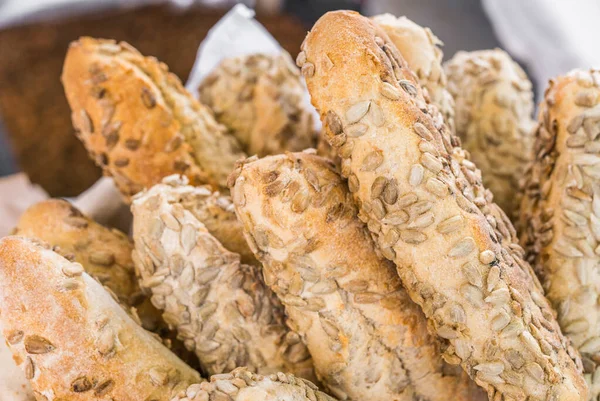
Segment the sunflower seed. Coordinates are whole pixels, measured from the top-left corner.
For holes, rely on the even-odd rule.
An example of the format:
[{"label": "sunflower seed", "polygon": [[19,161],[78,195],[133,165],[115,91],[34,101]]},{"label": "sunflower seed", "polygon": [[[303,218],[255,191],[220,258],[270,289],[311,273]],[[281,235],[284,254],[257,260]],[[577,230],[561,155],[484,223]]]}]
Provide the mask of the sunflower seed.
[{"label": "sunflower seed", "polygon": [[369,127],[366,124],[362,123],[356,123],[346,127],[345,132],[346,133],[348,137],[350,137],[354,138],[363,136],[367,131]]},{"label": "sunflower seed", "polygon": [[301,68],[301,72],[303,76],[307,77],[311,77],[313,76],[315,72],[315,68],[314,64],[310,63],[311,62],[306,62]]},{"label": "sunflower seed", "polygon": [[453,304],[450,308],[449,313],[450,320],[452,323],[459,324],[465,324],[466,322],[466,314],[463,307],[461,305],[457,304]]},{"label": "sunflower seed", "polygon": [[584,120],[584,116],[583,114],[579,114],[571,119],[567,126],[567,129],[569,133],[574,134],[582,125]]},{"label": "sunflower seed", "polygon": [[492,292],[491,292],[489,296],[485,298],[485,302],[490,303],[497,306],[503,305],[509,302],[510,298],[510,294],[508,289],[506,288],[500,288],[496,290]]},{"label": "sunflower seed", "polygon": [[179,231],[181,227],[179,222],[171,213],[165,212],[160,213],[160,218],[168,229],[178,232],[180,232]]},{"label": "sunflower seed", "polygon": [[109,328],[105,328],[100,334],[97,341],[96,346],[97,344],[98,351],[101,355],[106,356],[112,353],[114,349],[115,345],[115,336],[113,330]]},{"label": "sunflower seed", "polygon": [[521,339],[526,346],[527,346],[529,350],[535,354],[540,354],[541,350],[540,346],[536,340],[532,335],[531,333],[525,330],[520,333],[520,335]]},{"label": "sunflower seed", "polygon": [[496,257],[494,252],[490,250],[486,250],[482,252],[481,252],[479,256],[479,259],[482,264],[490,264],[494,261]]},{"label": "sunflower seed", "polygon": [[343,127],[342,122],[339,116],[334,112],[330,110],[326,113],[325,120],[325,124],[328,128],[334,135],[338,135],[342,133],[343,131]]},{"label": "sunflower seed", "polygon": [[83,376],[76,379],[72,382],[71,386],[71,390],[74,392],[79,393],[86,392],[92,389],[92,385],[93,386],[91,382],[87,377]]},{"label": "sunflower seed", "polygon": [[397,184],[395,179],[390,179],[387,183],[383,191],[382,198],[385,203],[389,205],[392,205],[397,201],[398,197],[398,189]]},{"label": "sunflower seed", "polygon": [[481,307],[483,304],[483,294],[480,289],[473,285],[469,284],[463,284],[460,289],[461,295],[475,307]]},{"label": "sunflower seed", "polygon": [[371,199],[379,198],[382,195],[386,185],[387,185],[388,180],[384,177],[380,176],[375,179],[371,187]]},{"label": "sunflower seed", "polygon": [[437,329],[437,335],[442,338],[447,339],[455,339],[459,337],[459,333],[449,326],[442,326]]},{"label": "sunflower seed", "polygon": [[434,214],[431,212],[427,212],[423,214],[416,217],[407,227],[412,229],[417,228],[425,228],[429,226],[434,223]]},{"label": "sunflower seed", "polygon": [[381,94],[385,97],[391,100],[398,100],[400,97],[400,92],[396,87],[389,83],[383,81],[381,89]]},{"label": "sunflower seed", "polygon": [[354,148],[354,142],[352,141],[348,141],[342,146],[338,149],[338,155],[342,158],[349,158],[351,155]]},{"label": "sunflower seed", "polygon": [[149,89],[143,86],[141,94],[141,98],[143,103],[148,109],[153,109],[156,105],[156,99],[155,97]]},{"label": "sunflower seed", "polygon": [[385,116],[380,106],[373,102],[372,101],[370,109],[371,119],[373,123],[376,127],[382,127],[385,123]]},{"label": "sunflower seed", "polygon": [[399,211],[392,212],[387,214],[381,221],[381,222],[385,224],[395,225],[399,225],[403,224],[408,221],[409,217],[409,216],[406,212],[402,210],[397,210]]},{"label": "sunflower seed", "polygon": [[494,362],[480,363],[472,368],[483,373],[487,375],[496,376],[501,374],[504,370],[504,364],[500,361],[496,361]]},{"label": "sunflower seed", "polygon": [[492,318],[492,329],[495,331],[500,331],[504,329],[510,322],[510,317],[506,312],[502,311],[499,312],[499,313]]},{"label": "sunflower seed", "polygon": [[426,126],[419,122],[417,122],[413,124],[413,128],[414,132],[420,136],[422,138],[427,141],[432,141],[433,137],[431,133]]},{"label": "sunflower seed", "polygon": [[194,247],[196,246],[196,231],[195,227],[189,224],[185,224],[182,228],[180,234],[180,238],[181,244],[186,255],[189,255]]},{"label": "sunflower seed", "polygon": [[85,109],[82,109],[80,113],[81,125],[80,127],[79,127],[81,131],[85,133],[92,134],[94,133],[94,127],[93,122],[88,113]]},{"label": "sunflower seed", "polygon": [[323,280],[319,282],[318,282],[311,287],[310,290],[312,293],[321,295],[328,294],[329,294],[337,290],[337,285],[335,281],[331,280]]},{"label": "sunflower seed", "polygon": [[420,161],[423,166],[435,174],[439,173],[442,170],[443,166],[442,162],[439,161],[435,156],[430,153],[427,152],[422,154]]},{"label": "sunflower seed", "polygon": [[30,336],[26,336],[24,342],[25,350],[30,354],[45,354],[54,350],[55,346],[48,340],[40,336],[36,335],[32,335]]},{"label": "sunflower seed", "polygon": [[81,275],[84,271],[83,266],[79,263],[74,262],[76,263],[71,263],[62,268],[62,272],[68,277],[76,277]]},{"label": "sunflower seed", "polygon": [[355,193],[356,192],[359,190],[359,182],[358,178],[355,174],[351,174],[348,178],[348,188],[351,193]]},{"label": "sunflower seed", "polygon": [[402,230],[400,233],[400,238],[405,242],[409,244],[419,244],[427,240],[427,235],[421,231],[410,229],[406,230]]},{"label": "sunflower seed", "polygon": [[382,151],[371,151],[363,159],[361,167],[361,171],[366,171],[370,172],[378,168],[382,164],[384,159]]},{"label": "sunflower seed", "polygon": [[24,332],[20,330],[16,330],[11,332],[6,335],[6,339],[9,344],[13,345],[21,342],[24,336]]},{"label": "sunflower seed", "polygon": [[416,97],[418,94],[417,90],[414,84],[411,82],[407,80],[402,79],[398,81],[398,82],[403,89],[412,97]]},{"label": "sunflower seed", "polygon": [[471,355],[472,351],[471,347],[467,341],[460,339],[456,339],[453,343],[455,350],[456,355],[462,359],[463,361],[468,359]]},{"label": "sunflower seed", "polygon": [[346,113],[347,124],[352,124],[357,122],[361,120],[366,114],[369,110],[371,103],[370,99],[366,101],[362,101],[354,105],[347,110]]},{"label": "sunflower seed", "polygon": [[463,219],[461,215],[455,215],[439,223],[436,228],[438,232],[443,234],[447,234],[455,231],[461,228],[463,224]]},{"label": "sunflower seed", "polygon": [[594,90],[582,90],[575,94],[574,101],[575,104],[582,107],[591,107],[595,105],[598,101],[598,96]]},{"label": "sunflower seed", "polygon": [[426,185],[427,190],[429,191],[440,198],[445,196],[448,195],[448,188],[445,183],[444,183],[440,180],[434,177],[432,177],[427,180]]},{"label": "sunflower seed", "polygon": [[420,185],[423,179],[424,175],[424,169],[422,165],[418,164],[413,164],[410,170],[409,179],[409,184],[412,186],[416,186]]},{"label": "sunflower seed", "polygon": [[339,335],[339,330],[336,325],[322,318],[320,320],[321,326],[326,334],[327,334],[327,336],[333,339],[337,339]]},{"label": "sunflower seed", "polygon": [[487,280],[487,291],[492,292],[500,280],[500,271],[498,266],[494,266],[489,270]]},{"label": "sunflower seed", "polygon": [[453,258],[458,258],[466,256],[473,251],[476,247],[475,243],[472,237],[466,237],[454,244],[454,246],[449,250],[448,255]]},{"label": "sunflower seed", "polygon": [[541,366],[535,362],[530,362],[525,365],[525,369],[530,376],[531,377],[535,380],[540,383],[544,383],[544,372]]},{"label": "sunflower seed", "polygon": [[483,286],[483,278],[481,273],[478,268],[476,263],[471,262],[467,262],[462,265],[462,271],[465,276],[470,284],[480,288]]},{"label": "sunflower seed", "polygon": [[413,192],[409,192],[401,196],[397,201],[397,206],[401,208],[415,204],[418,200],[418,199],[417,195]]}]

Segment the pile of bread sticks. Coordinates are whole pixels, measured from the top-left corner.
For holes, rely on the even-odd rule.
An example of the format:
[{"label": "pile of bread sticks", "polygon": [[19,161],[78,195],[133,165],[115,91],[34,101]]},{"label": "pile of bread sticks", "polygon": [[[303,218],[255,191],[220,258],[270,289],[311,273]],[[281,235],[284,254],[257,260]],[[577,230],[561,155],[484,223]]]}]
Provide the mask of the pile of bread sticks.
[{"label": "pile of bread sticks", "polygon": [[[0,239],[0,328],[14,359],[30,384],[23,399],[142,401],[326,401],[440,401],[445,400],[596,401],[600,391],[600,71],[577,70],[551,80],[535,122],[532,86],[522,69],[501,49],[459,53],[442,66],[441,41],[430,31],[405,18],[384,15],[368,18],[354,12],[338,11],[323,15],[307,35],[294,65],[289,55],[253,55],[224,60],[199,87],[197,101],[163,64],[124,43],[83,37],[68,49],[62,77],[76,133],[105,174],[112,177],[133,211],[133,238],[95,222],[61,199],[33,205],[22,217],[12,236]],[[322,132],[315,132],[311,113],[302,102],[305,84],[323,123]]]}]

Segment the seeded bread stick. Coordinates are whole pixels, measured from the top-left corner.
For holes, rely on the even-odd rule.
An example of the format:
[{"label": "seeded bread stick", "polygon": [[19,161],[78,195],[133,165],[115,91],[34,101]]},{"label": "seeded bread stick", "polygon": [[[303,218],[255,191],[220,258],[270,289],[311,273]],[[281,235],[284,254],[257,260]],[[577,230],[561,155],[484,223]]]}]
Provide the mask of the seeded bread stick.
[{"label": "seeded bread stick", "polygon": [[436,106],[442,115],[449,129],[454,133],[454,99],[446,87],[447,81],[442,65],[443,52],[440,48],[443,44],[433,33],[429,28],[422,27],[404,16],[398,18],[388,13],[371,17],[386,33],[393,44],[399,51],[411,70],[417,74],[418,81],[422,88],[426,89],[432,104]]},{"label": "seeded bread stick", "polygon": [[[457,400],[485,399],[485,395],[460,368],[448,366],[441,359],[438,341],[428,334],[426,320],[418,306],[411,301],[401,285],[393,264],[376,254],[374,244],[363,224],[356,215],[356,208],[345,184],[330,162],[323,158],[305,153],[288,153],[242,164],[233,174],[238,177],[232,191],[238,215],[244,226],[248,240],[263,264],[266,282],[281,299],[292,324],[306,343],[313,358],[317,375],[332,395],[340,399],[361,400],[446,400],[450,394]],[[459,312],[455,318],[464,319]]]},{"label": "seeded bread stick", "polygon": [[0,239],[0,308],[3,333],[15,360],[30,380],[37,399],[50,401],[111,399],[127,401],[152,400],[168,401],[181,389],[201,380],[200,376],[131,319],[98,282],[84,272],[80,264],[71,262],[54,252],[28,239],[12,236]]},{"label": "seeded bread stick", "polygon": [[186,175],[194,185],[209,184],[216,188],[226,186],[226,178],[233,168],[234,162],[244,155],[234,137],[226,133],[224,127],[217,123],[209,109],[198,102],[186,91],[177,77],[168,71],[166,65],[151,57],[145,57],[128,44],[84,37],[70,45],[66,58],[61,79],[72,111],[72,119],[78,135],[97,164],[103,168],[105,174],[113,176],[118,187],[127,199],[141,190],[159,182],[163,177],[177,173]]},{"label": "seeded bread stick", "polygon": [[213,110],[216,119],[234,135],[247,153],[261,156],[281,153],[285,151],[298,151],[316,146],[316,137],[313,125],[313,116],[303,102],[305,87],[298,69],[286,51],[279,55],[254,54],[224,59],[206,78],[199,87],[200,100]]},{"label": "seeded bread stick", "polygon": [[259,373],[269,373],[287,371],[306,377],[311,377],[312,365],[308,352],[296,334],[286,328],[283,307],[261,280],[258,267],[241,264],[239,255],[226,250],[194,215],[179,203],[180,192],[190,191],[190,187],[179,190],[185,182],[174,175],[149,190],[136,196],[132,205],[134,220],[133,230],[135,243],[134,260],[142,278],[141,286],[151,289],[153,304],[164,311],[163,318],[171,325],[176,327],[187,348],[196,352],[204,370],[210,374],[227,372],[237,367],[244,366]]},{"label": "seeded bread stick", "polygon": [[456,133],[461,138],[464,148],[469,151],[471,160],[483,171],[483,183],[493,192],[495,201],[509,216],[517,218],[520,199],[518,188],[527,165],[533,159],[533,131],[536,125],[532,117],[534,107],[532,86],[521,67],[512,60],[508,54],[499,49],[458,53],[444,65],[448,76],[448,87],[456,101]]},{"label": "seeded bread stick", "polygon": [[[488,392],[490,399],[580,400],[587,398],[587,389],[580,370],[580,362],[576,352],[562,334],[530,265],[521,259],[522,250],[511,235],[512,227],[491,199],[491,193],[480,186],[476,167],[461,155],[446,127],[437,125],[429,110],[420,109],[412,97],[419,94],[407,90],[397,78],[391,65],[407,68],[403,59],[390,59],[380,46],[389,42],[389,38],[372,22],[355,12],[329,12],[317,22],[301,46],[307,62],[314,66],[314,74],[307,74],[307,83],[313,102],[324,122],[325,134],[342,158],[342,172],[359,207],[359,217],[365,222],[382,254],[395,262],[402,281],[411,298],[421,306],[432,328],[444,343],[445,353],[456,355],[445,360],[459,363],[472,378]],[[351,137],[356,125],[366,125],[363,135]],[[465,322],[455,321],[455,309],[464,312]]]},{"label": "seeded bread stick", "polygon": [[209,400],[232,401],[335,401],[335,399],[322,392],[310,381],[296,377],[292,374],[278,373],[265,376],[253,373],[246,368],[238,368],[229,373],[210,376],[210,381],[191,385],[171,401],[205,401]]},{"label": "seeded bread stick", "polygon": [[600,239],[600,158],[597,154],[600,150],[600,71],[576,70],[550,81],[550,87],[546,90],[544,102],[540,105],[539,122],[535,136],[535,150],[536,158],[528,173],[521,213],[522,243],[546,290],[546,295],[558,313],[558,321],[564,333],[571,339],[582,355],[585,377],[589,386],[592,400],[596,400],[600,392],[600,310],[596,295],[600,290],[600,280],[597,276],[597,266],[600,261],[598,243]]}]

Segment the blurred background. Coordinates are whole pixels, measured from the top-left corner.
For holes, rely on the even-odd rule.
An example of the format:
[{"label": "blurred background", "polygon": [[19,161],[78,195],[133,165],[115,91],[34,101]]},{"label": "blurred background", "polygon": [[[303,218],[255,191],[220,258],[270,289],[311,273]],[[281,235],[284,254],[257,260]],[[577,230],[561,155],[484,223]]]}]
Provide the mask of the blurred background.
[{"label": "blurred background", "polygon": [[[73,134],[69,110],[59,78],[68,43],[84,35],[127,41],[147,55],[153,55],[166,63],[185,83],[194,62],[198,46],[208,31],[236,2],[212,0],[0,0],[0,176],[23,171],[52,196],[74,196],[86,189],[100,177],[100,171],[89,159],[83,147]],[[472,50],[502,47],[523,65],[534,83],[538,98],[549,78],[577,67],[599,67],[600,48],[596,42],[599,36],[600,0],[248,0],[243,3],[257,10],[257,19],[294,58],[306,32],[324,12],[336,9],[352,9],[370,15],[388,12],[398,16],[405,15],[419,24],[430,27],[444,43],[445,60],[451,57],[459,50]]]}]

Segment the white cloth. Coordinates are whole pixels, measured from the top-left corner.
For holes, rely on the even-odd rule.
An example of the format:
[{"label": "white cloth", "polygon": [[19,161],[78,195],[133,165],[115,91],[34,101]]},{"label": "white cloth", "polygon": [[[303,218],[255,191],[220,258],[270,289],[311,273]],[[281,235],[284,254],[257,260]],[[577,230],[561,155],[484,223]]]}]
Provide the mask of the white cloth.
[{"label": "white cloth", "polygon": [[563,74],[575,68],[600,68],[600,46],[597,42],[600,35],[600,2],[596,0],[482,0],[483,6],[503,47],[526,65],[539,88],[538,99],[542,96],[548,80],[553,77]]}]

